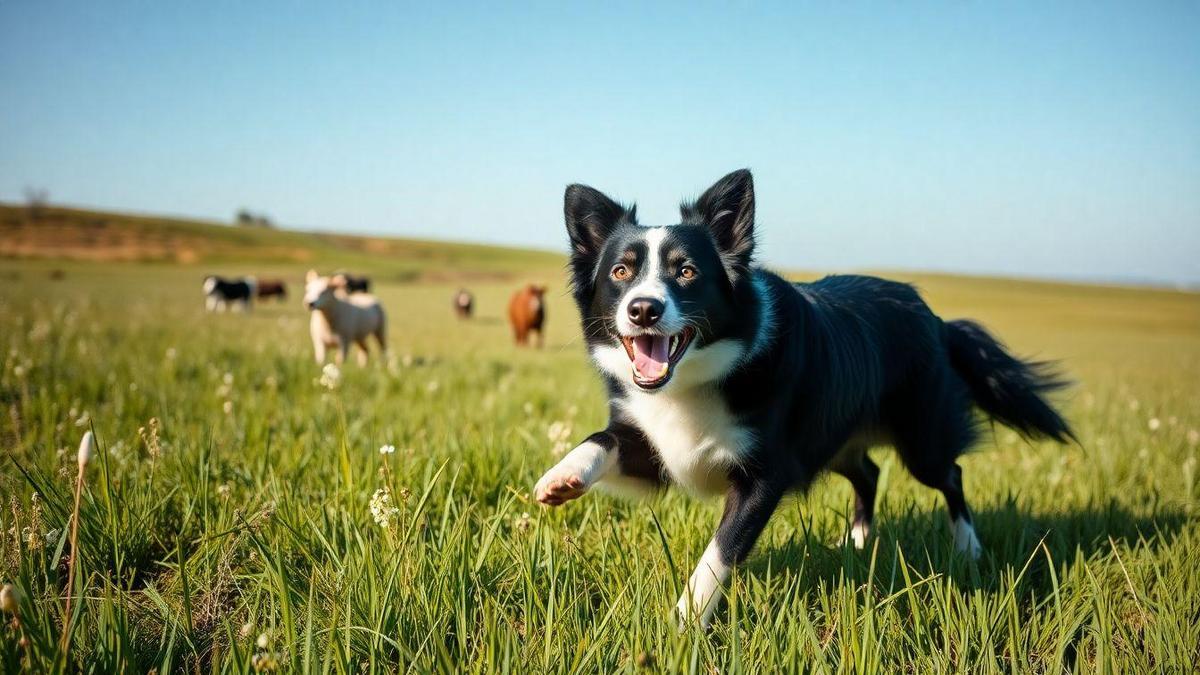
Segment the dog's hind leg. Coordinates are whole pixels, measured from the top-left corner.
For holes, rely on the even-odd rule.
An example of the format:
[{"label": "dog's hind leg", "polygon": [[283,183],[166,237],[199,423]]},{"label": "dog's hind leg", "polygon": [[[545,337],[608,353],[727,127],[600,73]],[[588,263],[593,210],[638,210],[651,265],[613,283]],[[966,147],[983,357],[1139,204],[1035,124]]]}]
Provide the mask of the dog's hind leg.
[{"label": "dog's hind leg", "polygon": [[977,536],[969,508],[966,502],[962,484],[962,471],[960,466],[955,463],[940,488],[945,498],[951,523],[955,549],[961,553],[965,553],[974,559],[978,559],[982,551],[981,545]]},{"label": "dog's hind leg", "polygon": [[365,367],[368,361],[369,351],[367,341],[365,337],[355,341],[359,349],[357,353],[357,360],[360,367]]},{"label": "dog's hind leg", "polygon": [[843,541],[852,543],[856,549],[863,549],[871,529],[876,499],[879,469],[867,454],[866,449],[857,450],[843,463],[833,468],[834,472],[845,477],[852,484],[855,494],[854,515],[850,528]]},{"label": "dog's hind leg", "polygon": [[944,367],[927,371],[925,378],[890,402],[889,421],[898,454],[911,474],[924,485],[939,490],[945,497],[956,551],[977,559],[982,550],[963,491],[962,472],[956,461],[976,439],[976,432],[970,395],[963,381]]},{"label": "dog's hind leg", "polygon": [[946,500],[955,549],[976,559],[981,555],[982,548],[975,531],[971,514],[965,498],[962,481],[962,469],[950,458],[946,463],[922,462],[918,457],[914,457],[912,448],[897,447],[910,472],[919,481],[929,487],[939,490]]}]

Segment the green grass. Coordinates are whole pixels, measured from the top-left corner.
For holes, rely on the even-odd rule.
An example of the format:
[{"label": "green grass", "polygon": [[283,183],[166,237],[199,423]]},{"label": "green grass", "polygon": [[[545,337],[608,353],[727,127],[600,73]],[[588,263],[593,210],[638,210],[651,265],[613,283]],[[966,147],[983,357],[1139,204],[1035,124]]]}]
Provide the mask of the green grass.
[{"label": "green grass", "polygon": [[[475,277],[480,316],[467,324],[452,318],[449,297],[460,281],[400,283],[446,264],[361,254],[390,313],[393,358],[364,369],[348,364],[333,391],[319,384],[299,300],[261,306],[251,315],[204,315],[196,266],[1,261],[0,268],[1,439],[0,580],[16,584],[23,596],[20,621],[0,628],[0,671],[247,672],[274,664],[280,671],[669,672],[1180,672],[1200,661],[1200,532],[1197,528],[1197,431],[1200,427],[1200,298],[1179,293],[931,276],[916,278],[939,314],[978,317],[1023,353],[1058,358],[1078,384],[1062,400],[1083,446],[1028,445],[999,428],[962,464],[985,553],[977,564],[953,555],[941,498],[910,479],[888,451],[875,455],[884,470],[876,540],[864,553],[838,547],[852,499],[844,480],[821,480],[807,496],[787,500],[737,578],[712,630],[676,634],[669,616],[678,592],[713,531],[720,505],[675,492],[639,503],[593,494],[552,512],[530,502],[528,491],[554,459],[546,428],[562,420],[578,440],[605,423],[603,393],[585,358],[557,258],[494,254],[512,278]],[[70,652],[60,652],[67,549],[37,540],[65,527],[71,508],[75,448],[86,429],[94,429],[101,449],[88,468],[81,518]],[[521,275],[552,281],[547,348],[540,352],[514,350],[503,320],[503,303]],[[368,502],[386,486],[399,513],[387,528],[374,523]],[[297,278],[308,264],[275,261],[264,267]],[[156,418],[158,441],[138,434]],[[386,458],[376,450],[387,442],[399,450]],[[65,280],[48,281],[54,267],[66,270]]]}]

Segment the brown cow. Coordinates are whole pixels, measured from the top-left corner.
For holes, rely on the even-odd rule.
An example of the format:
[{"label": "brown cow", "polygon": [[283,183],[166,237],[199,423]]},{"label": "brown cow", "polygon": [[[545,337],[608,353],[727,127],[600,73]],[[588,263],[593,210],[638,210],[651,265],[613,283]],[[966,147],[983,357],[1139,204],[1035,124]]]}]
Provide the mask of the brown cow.
[{"label": "brown cow", "polygon": [[256,293],[258,298],[276,297],[281,302],[286,300],[287,296],[287,287],[285,282],[280,279],[258,279]]},{"label": "brown cow", "polygon": [[545,319],[544,294],[547,288],[542,285],[528,284],[513,295],[509,304],[509,318],[513,328],[515,341],[518,346],[529,345],[529,334],[532,330],[537,332],[537,340],[536,345],[540,348],[544,343],[544,334],[543,327]]}]

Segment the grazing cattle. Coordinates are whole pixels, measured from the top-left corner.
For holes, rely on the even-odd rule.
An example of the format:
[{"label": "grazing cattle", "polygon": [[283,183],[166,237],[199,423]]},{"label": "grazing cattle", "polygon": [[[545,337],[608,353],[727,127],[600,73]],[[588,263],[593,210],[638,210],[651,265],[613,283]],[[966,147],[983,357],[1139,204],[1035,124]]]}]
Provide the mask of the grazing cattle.
[{"label": "grazing cattle", "polygon": [[540,348],[544,343],[544,336],[543,327],[545,319],[544,294],[547,288],[542,285],[528,284],[513,295],[509,304],[509,318],[513,328],[516,345],[523,346],[529,344],[530,332],[536,331],[537,335],[536,345]]},{"label": "grazing cattle", "polygon": [[471,317],[473,310],[473,297],[471,293],[465,289],[461,289],[455,294],[453,303],[454,309],[457,315],[460,319],[466,319]]},{"label": "grazing cattle", "polygon": [[281,302],[285,301],[287,297],[287,287],[285,281],[278,279],[260,279],[257,283],[257,289],[256,296],[260,299],[272,297],[276,297]]},{"label": "grazing cattle", "polygon": [[310,330],[316,363],[321,364],[325,362],[327,348],[336,348],[335,359],[339,365],[345,361],[351,343],[357,344],[361,350],[358,356],[359,364],[365,365],[368,358],[367,338],[373,335],[379,343],[381,354],[386,354],[386,318],[383,308],[374,296],[364,293],[347,294],[338,275],[331,277],[320,276],[314,269],[307,272],[304,300],[305,307],[311,311]]},{"label": "grazing cattle", "polygon": [[337,284],[348,293],[365,293],[369,292],[371,282],[369,277],[363,276],[355,276],[342,272],[337,272],[331,278],[332,283]]},{"label": "grazing cattle", "polygon": [[254,277],[248,277],[229,279],[214,275],[207,275],[204,280],[203,288],[206,300],[206,310],[210,312],[219,311],[223,312],[231,307],[238,307],[243,310],[249,310],[257,289],[257,283]]}]

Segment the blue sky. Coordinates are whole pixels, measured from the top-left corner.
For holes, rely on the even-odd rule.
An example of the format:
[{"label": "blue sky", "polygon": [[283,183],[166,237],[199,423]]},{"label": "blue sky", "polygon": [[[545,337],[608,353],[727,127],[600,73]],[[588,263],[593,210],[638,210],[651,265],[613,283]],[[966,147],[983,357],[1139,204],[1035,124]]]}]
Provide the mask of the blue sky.
[{"label": "blue sky", "polygon": [[291,226],[486,241],[565,250],[560,197],[567,182],[587,182],[638,206],[645,224],[675,222],[678,204],[733,168],[749,166],[757,178],[762,259],[771,265],[821,270],[924,269],[1084,279],[1200,284],[1200,3],[1151,2],[766,5],[747,4],[563,7],[566,3],[438,6],[230,3],[76,3],[0,2],[0,199],[19,199],[25,186],[42,186],[64,203],[228,220],[243,205]]}]

